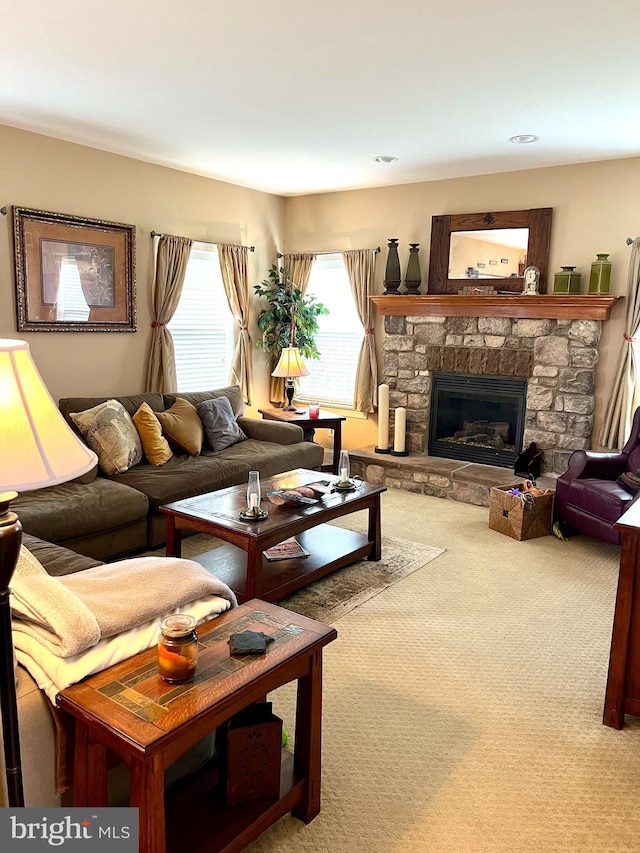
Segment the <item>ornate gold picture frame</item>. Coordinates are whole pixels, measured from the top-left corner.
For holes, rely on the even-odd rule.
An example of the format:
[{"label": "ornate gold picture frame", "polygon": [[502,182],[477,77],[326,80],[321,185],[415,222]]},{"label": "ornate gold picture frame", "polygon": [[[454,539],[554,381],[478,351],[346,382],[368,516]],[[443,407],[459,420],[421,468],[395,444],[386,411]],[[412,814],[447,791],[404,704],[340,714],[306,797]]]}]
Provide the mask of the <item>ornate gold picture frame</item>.
[{"label": "ornate gold picture frame", "polygon": [[135,276],[135,226],[13,206],[17,323],[18,331],[136,331]]}]

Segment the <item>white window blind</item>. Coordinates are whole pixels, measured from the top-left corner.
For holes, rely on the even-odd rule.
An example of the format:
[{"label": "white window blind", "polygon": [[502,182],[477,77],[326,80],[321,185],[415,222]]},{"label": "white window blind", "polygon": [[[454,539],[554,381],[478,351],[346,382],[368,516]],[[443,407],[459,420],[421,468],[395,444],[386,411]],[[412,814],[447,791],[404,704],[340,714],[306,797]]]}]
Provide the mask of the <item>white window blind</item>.
[{"label": "white window blind", "polygon": [[207,390],[227,385],[234,342],[234,321],[228,306],[221,275],[217,246],[194,242],[191,251],[179,304],[174,316],[168,325],[174,342],[178,391],[189,391]]},{"label": "white window blind", "polygon": [[76,260],[70,256],[61,260],[58,292],[56,306],[56,319],[68,322],[87,322],[90,310],[83,293],[81,282]]},{"label": "white window blind", "polygon": [[317,346],[320,353],[320,360],[305,359],[305,363],[311,374],[299,380],[299,398],[344,406],[353,407],[357,363],[364,335],[363,327],[359,319],[352,295],[346,268],[341,254],[319,255],[314,262],[306,295],[313,296],[329,310],[329,314],[318,316],[319,330],[316,337]]}]

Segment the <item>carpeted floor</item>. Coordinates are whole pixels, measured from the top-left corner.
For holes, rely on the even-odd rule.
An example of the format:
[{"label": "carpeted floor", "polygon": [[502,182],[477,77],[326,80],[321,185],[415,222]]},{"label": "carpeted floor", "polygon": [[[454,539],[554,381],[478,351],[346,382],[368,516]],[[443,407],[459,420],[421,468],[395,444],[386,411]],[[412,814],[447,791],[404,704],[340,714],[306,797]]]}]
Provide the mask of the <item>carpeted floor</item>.
[{"label": "carpeted floor", "polygon": [[[488,529],[488,509],[391,490],[382,499],[383,534],[447,549],[441,556],[346,614],[337,624],[339,638],[325,650],[322,813],[308,826],[286,816],[247,848],[250,853],[472,853],[638,853],[640,849],[640,718],[631,718],[621,732],[602,726],[601,721],[620,549],[578,536],[565,543],[551,536],[519,543]],[[276,711],[293,729],[295,691],[292,684],[272,694]],[[361,530],[366,520],[353,517]]]},{"label": "carpeted floor", "polygon": [[[282,606],[308,617],[331,624],[342,616],[391,585],[424,566],[443,553],[443,549],[385,536],[382,548],[382,559],[377,562],[361,561],[331,574],[278,602]],[[182,552],[184,557],[195,558],[200,554],[222,544],[208,536],[197,535],[184,539]],[[152,552],[156,555],[163,555],[164,549]]]},{"label": "carpeted floor", "polygon": [[[640,718],[629,718],[622,732],[601,725],[620,549],[580,536],[564,542],[550,536],[520,543],[488,529],[488,509],[389,489],[382,497],[383,535],[447,550],[440,556],[345,614],[337,623],[338,639],[324,650],[324,678],[322,811],[308,827],[288,815],[246,848],[249,853],[469,853],[640,853]],[[295,686],[290,684],[269,696],[290,733],[294,730]],[[343,525],[366,530],[364,513],[341,521]]]}]

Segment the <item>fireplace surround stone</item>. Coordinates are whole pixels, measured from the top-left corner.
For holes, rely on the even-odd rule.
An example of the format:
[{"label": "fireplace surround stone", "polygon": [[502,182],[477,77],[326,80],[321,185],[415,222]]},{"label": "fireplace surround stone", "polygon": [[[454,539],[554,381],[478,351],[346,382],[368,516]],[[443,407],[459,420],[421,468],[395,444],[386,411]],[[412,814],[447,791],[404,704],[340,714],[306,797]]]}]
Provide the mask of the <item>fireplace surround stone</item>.
[{"label": "fireplace surround stone", "polygon": [[383,381],[389,385],[391,410],[399,406],[407,408],[407,449],[413,454],[424,454],[429,420],[432,372],[436,370],[458,373],[525,377],[528,381],[523,446],[535,441],[544,454],[543,471],[557,474],[564,471],[572,450],[589,448],[592,433],[598,347],[602,331],[602,320],[542,319],[525,319],[498,317],[403,316],[386,315],[385,322]]}]

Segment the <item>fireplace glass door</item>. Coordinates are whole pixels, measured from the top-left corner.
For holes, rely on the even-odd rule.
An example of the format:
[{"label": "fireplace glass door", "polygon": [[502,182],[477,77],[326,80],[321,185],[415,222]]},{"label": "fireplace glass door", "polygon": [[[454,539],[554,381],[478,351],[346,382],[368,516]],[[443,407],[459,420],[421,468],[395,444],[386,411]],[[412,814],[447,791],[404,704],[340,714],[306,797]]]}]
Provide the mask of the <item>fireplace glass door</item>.
[{"label": "fireplace glass door", "polygon": [[527,382],[524,378],[433,372],[428,448],[429,455],[512,468],[522,449]]}]

